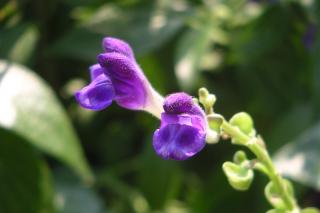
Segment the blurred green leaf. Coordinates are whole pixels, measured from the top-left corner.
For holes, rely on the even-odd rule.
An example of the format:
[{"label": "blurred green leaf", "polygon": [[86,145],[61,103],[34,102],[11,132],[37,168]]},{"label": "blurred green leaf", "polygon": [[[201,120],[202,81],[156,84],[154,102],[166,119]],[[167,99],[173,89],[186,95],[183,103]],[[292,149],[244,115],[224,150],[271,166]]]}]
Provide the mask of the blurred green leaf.
[{"label": "blurred green leaf", "polygon": [[319,165],[320,157],[320,122],[311,127],[304,132],[298,137],[291,142],[282,147],[275,155],[274,158],[276,165],[279,171],[283,174],[297,181],[318,189],[320,189],[320,169]]},{"label": "blurred green leaf", "polygon": [[44,161],[39,154],[28,143],[12,134],[10,134],[2,129],[0,129],[0,206],[0,212],[7,213],[50,213],[54,212],[52,200],[53,196],[53,191],[51,179],[48,168]]},{"label": "blurred green leaf", "polygon": [[289,213],[285,210],[279,209],[273,209],[266,212],[267,213]]},{"label": "blurred green leaf", "polygon": [[16,64],[12,64],[5,61],[0,61],[0,126],[16,133],[40,149],[48,153],[57,158],[71,167],[86,180],[90,182],[92,175],[82,152],[79,141],[63,109],[51,89],[35,74],[26,68]]},{"label": "blurred green leaf", "polygon": [[188,15],[187,6],[181,5],[177,5],[177,3],[164,0],[160,0],[146,3],[144,7],[130,8],[121,8],[112,4],[106,4],[102,6],[87,20],[79,27],[74,29],[73,29],[56,43],[54,45],[52,51],[60,55],[87,60],[91,60],[95,58],[97,53],[102,51],[101,43],[103,36],[112,36],[121,38],[127,41],[133,48],[136,54],[145,54],[159,47],[168,40],[174,36],[183,25],[185,16]]},{"label": "blurred green leaf", "polygon": [[145,148],[145,151],[141,157],[140,162],[141,160],[140,167],[138,173],[138,181],[139,187],[142,191],[149,202],[152,209],[163,209],[168,203],[168,202],[176,197],[181,187],[182,181],[182,172],[177,163],[170,161],[165,161],[155,154],[150,142],[148,142]]},{"label": "blurred green leaf", "polygon": [[311,208],[306,208],[301,211],[301,213],[319,213],[319,210],[317,208],[309,207]]},{"label": "blurred green leaf", "polygon": [[211,40],[210,35],[211,25],[207,24],[200,29],[193,29],[188,31],[181,37],[177,47],[175,61],[175,72],[178,80],[181,86],[186,89],[192,89],[196,84],[198,79],[201,63],[201,59],[210,48],[210,44]]},{"label": "blurred green leaf", "polygon": [[[282,200],[280,192],[279,192],[277,187],[275,186],[273,182],[270,181],[266,186],[265,189],[265,195],[270,204],[277,209],[286,209],[286,205],[284,201]],[[289,194],[294,197],[293,187],[291,183],[287,180],[285,179],[283,183],[285,183],[286,188]]]},{"label": "blurred green leaf", "polygon": [[35,48],[35,45],[37,41],[39,36],[38,32],[35,27],[31,26],[29,26],[22,34],[19,38],[15,43],[11,50],[9,55],[9,59],[15,62],[22,63],[26,63],[31,56]]},{"label": "blurred green leaf", "polygon": [[285,40],[288,36],[292,36],[292,30],[294,14],[289,5],[285,7],[278,4],[274,4],[266,9],[262,15],[256,19],[246,25],[242,28],[237,29],[231,33],[233,33],[230,45],[231,49],[230,54],[232,62],[243,64],[248,64],[257,62],[259,60],[269,56],[270,52],[274,51],[274,49],[284,45],[285,44],[284,40],[287,42],[291,40]]},{"label": "blurred green leaf", "polygon": [[[135,188],[122,181],[118,176],[116,176],[109,172],[103,172],[98,175],[97,181],[98,183],[99,184],[107,188],[109,192],[113,192],[113,198],[117,197],[117,202],[121,201],[120,202],[120,205],[115,207],[114,211],[116,212],[130,212],[145,213],[150,212],[150,208],[148,203],[145,197]],[[119,207],[121,211],[118,210]],[[126,209],[125,211],[122,209]]]},{"label": "blurred green leaf", "polygon": [[314,117],[313,110],[311,105],[307,103],[299,104],[298,103],[284,113],[273,123],[272,127],[266,137],[266,141],[268,142],[268,146],[269,152],[279,148],[286,142],[293,140],[305,130],[312,125]]},{"label": "blurred green leaf", "polygon": [[0,31],[1,35],[0,40],[0,56],[15,62],[22,63],[26,63],[31,56],[35,48],[36,43],[39,37],[39,33],[35,27],[31,25],[23,24],[5,31]]},{"label": "blurred green leaf", "polygon": [[62,172],[66,170],[62,170],[55,173],[55,183],[56,195],[55,200],[58,212],[61,213],[101,213],[105,212],[104,206],[102,201],[94,191],[93,188],[83,185],[77,178]]}]

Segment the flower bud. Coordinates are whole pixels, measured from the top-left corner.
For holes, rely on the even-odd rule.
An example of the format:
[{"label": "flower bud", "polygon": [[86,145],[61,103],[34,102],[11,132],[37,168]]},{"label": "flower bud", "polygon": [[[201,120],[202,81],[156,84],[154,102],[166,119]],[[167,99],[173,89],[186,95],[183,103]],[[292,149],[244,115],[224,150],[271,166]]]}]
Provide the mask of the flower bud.
[{"label": "flower bud", "polygon": [[246,168],[244,167],[231,162],[225,162],[223,165],[223,170],[225,174],[227,177],[228,181],[233,188],[237,190],[242,191],[247,190],[250,186],[252,182],[254,175],[252,169]]},{"label": "flower bud", "polygon": [[208,124],[210,128],[210,129],[214,130],[218,132],[220,132],[220,127],[223,122],[224,118],[221,115],[217,114],[209,114],[211,115],[207,115],[207,118]]},{"label": "flower bud", "polygon": [[216,96],[212,94],[210,94],[206,88],[200,88],[199,91],[199,100],[202,105],[206,108],[212,108],[216,101]]},{"label": "flower bud", "polygon": [[254,131],[254,126],[253,121],[251,117],[248,113],[244,112],[242,112],[235,114],[230,120],[230,124],[234,126],[236,126],[244,133],[248,135],[252,134],[255,130]]},{"label": "flower bud", "polygon": [[[265,188],[265,195],[271,205],[278,209],[284,209],[286,208],[286,204],[284,202],[281,198],[280,192],[278,191],[273,182],[269,182]],[[292,195],[293,193],[293,188],[291,184],[288,180],[283,179],[284,182],[286,187],[287,187],[288,193]]]},{"label": "flower bud", "polygon": [[205,88],[200,88],[199,91],[199,95],[200,101],[203,100],[205,100],[209,94],[208,90]]},{"label": "flower bud", "polygon": [[234,155],[233,159],[236,164],[240,164],[239,165],[248,160],[245,152],[240,150],[241,151],[237,151]]}]

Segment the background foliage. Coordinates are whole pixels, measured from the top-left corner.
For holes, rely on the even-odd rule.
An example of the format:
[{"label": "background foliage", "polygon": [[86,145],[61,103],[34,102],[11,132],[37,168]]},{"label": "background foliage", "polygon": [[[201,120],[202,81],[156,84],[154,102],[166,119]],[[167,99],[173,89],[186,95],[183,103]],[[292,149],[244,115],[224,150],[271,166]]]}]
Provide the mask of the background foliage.
[{"label": "background foliage", "polygon": [[88,66],[94,63],[96,55],[102,51],[101,41],[104,36],[115,36],[126,40],[132,45],[139,63],[154,86],[163,95],[183,90],[195,95],[199,86],[205,86],[219,97],[216,108],[219,113],[229,116],[240,110],[248,111],[255,119],[257,130],[263,135],[280,171],[295,181],[299,203],[303,206],[311,205],[320,207],[320,180],[320,62],[320,37],[318,31],[320,23],[320,3],[315,0],[173,0],[125,0],[121,1],[83,0],[10,0],[0,2],[0,101],[0,213],[21,213],[55,212],[68,213],[133,212],[167,212],[171,213],[198,212],[251,212],[261,213],[267,210],[268,206],[262,195],[266,179],[259,175],[249,192],[243,193],[232,190],[222,172],[221,166],[224,161],[229,160],[236,149],[227,143],[208,146],[194,158],[183,162],[164,161],[154,154],[151,144],[152,134],[159,124],[156,119],[142,112],[130,112],[113,105],[106,110],[97,113],[81,109],[75,102],[72,94],[89,80]]}]

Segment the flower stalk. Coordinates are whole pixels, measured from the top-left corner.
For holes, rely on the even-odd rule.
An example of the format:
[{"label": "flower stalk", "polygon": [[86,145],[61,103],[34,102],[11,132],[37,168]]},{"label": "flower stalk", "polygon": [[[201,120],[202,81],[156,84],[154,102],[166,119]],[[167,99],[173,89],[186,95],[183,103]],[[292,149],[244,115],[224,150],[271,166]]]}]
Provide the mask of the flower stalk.
[{"label": "flower stalk", "polygon": [[[277,171],[262,139],[256,135],[255,130],[253,127],[253,122],[250,116],[246,113],[238,113],[228,122],[224,118],[220,126],[220,134],[225,136],[227,135],[231,140],[233,144],[246,147],[256,156],[255,163],[252,164],[252,168],[262,172],[267,175],[273,188],[277,193],[276,195],[283,205],[279,205],[271,201],[273,198],[266,192],[267,198],[274,207],[276,209],[288,213],[300,212],[300,209],[297,204],[293,192],[289,192],[292,187],[288,180],[284,179]],[[217,116],[213,108],[214,102],[210,102],[208,97],[212,95],[204,88],[199,89],[199,95],[200,103],[204,106],[207,118],[214,115]],[[236,189],[240,189],[233,185],[241,180],[242,176],[236,177],[228,171],[227,166],[238,166],[244,169],[250,170],[247,165],[238,163],[238,165],[227,161],[224,165],[224,170],[228,177],[230,184]],[[250,187],[251,179],[247,186],[244,190]]]},{"label": "flower stalk", "polygon": [[[255,159],[248,159],[244,151],[236,151],[232,162],[228,161],[223,164],[222,168],[230,184],[234,189],[242,191],[249,189],[254,178],[254,170],[261,172],[271,179],[265,188],[265,196],[273,208],[266,213],[320,213],[319,209],[313,208],[300,209],[296,201],[291,183],[277,172],[276,168],[261,137],[257,136],[253,121],[250,115],[244,112],[237,113],[228,121],[221,115],[214,112],[214,105],[217,97],[204,88],[199,88],[199,99],[195,98],[183,92],[175,93],[162,97],[152,86],[137,63],[130,45],[124,41],[116,38],[106,37],[102,42],[103,52],[97,56],[98,63],[90,67],[91,83],[75,93],[75,98],[83,108],[94,110],[102,110],[111,105],[113,101],[123,108],[131,110],[143,110],[157,117],[161,122],[159,127],[153,134],[153,147],[156,153],[165,160],[185,160],[192,157],[198,153],[208,144],[215,144],[222,140],[231,139],[232,144],[246,147],[255,155]],[[203,106],[203,110],[199,104]]]},{"label": "flower stalk", "polygon": [[259,143],[260,138],[259,140],[256,136],[252,138],[243,133],[236,127],[232,125],[226,121],[224,121],[221,126],[221,129],[232,138],[241,143],[238,144],[246,147],[256,155],[257,159],[266,169],[266,171],[271,182],[273,183],[286,206],[286,210],[289,210],[289,212],[294,212],[299,209],[296,203],[295,199],[289,192],[284,180],[285,180],[277,171],[266,148]]}]

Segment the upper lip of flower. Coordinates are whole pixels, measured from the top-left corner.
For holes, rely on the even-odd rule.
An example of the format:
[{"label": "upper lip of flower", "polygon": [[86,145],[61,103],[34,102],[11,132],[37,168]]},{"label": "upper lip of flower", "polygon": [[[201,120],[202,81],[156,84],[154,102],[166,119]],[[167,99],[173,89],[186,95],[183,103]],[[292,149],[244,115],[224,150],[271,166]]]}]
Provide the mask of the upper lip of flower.
[{"label": "upper lip of flower", "polygon": [[114,52],[119,53],[128,57],[132,59],[134,59],[134,54],[130,46],[124,41],[120,39],[109,37],[105,37],[103,40],[102,44],[103,48],[106,53]]},{"label": "upper lip of flower", "polygon": [[[109,78],[113,86],[114,94],[113,100],[116,100],[117,104],[125,108],[133,110],[145,110],[159,117],[162,111],[161,106],[163,99],[152,87],[134,58],[133,52],[130,46],[125,42],[119,39],[108,37],[103,39],[103,47],[105,51],[97,56],[98,63],[90,67],[91,79],[92,83],[100,75],[104,75]],[[79,91],[76,97],[81,106],[92,110],[95,107],[87,105],[79,99]],[[96,82],[90,84],[91,87],[103,87],[103,84],[96,84]]]}]

